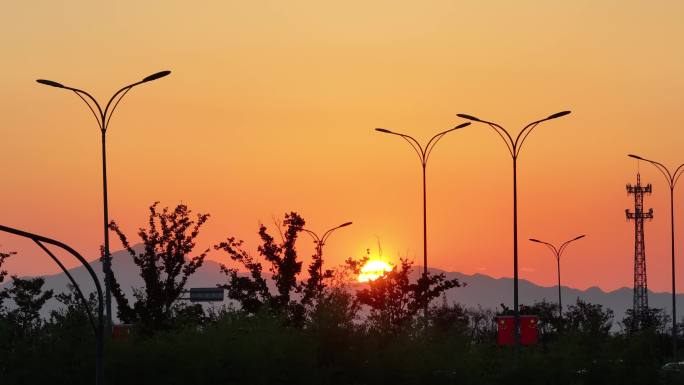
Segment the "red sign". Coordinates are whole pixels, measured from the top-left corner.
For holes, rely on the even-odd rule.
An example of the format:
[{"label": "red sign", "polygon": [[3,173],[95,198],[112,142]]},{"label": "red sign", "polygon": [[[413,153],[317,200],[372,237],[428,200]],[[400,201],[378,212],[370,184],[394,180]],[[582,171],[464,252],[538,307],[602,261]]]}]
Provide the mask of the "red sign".
[{"label": "red sign", "polygon": [[497,340],[497,344],[501,346],[502,345],[509,345],[509,346],[514,344],[514,340],[515,320],[513,316],[499,316],[496,318],[498,327]]},{"label": "red sign", "polygon": [[538,316],[526,315],[524,316],[520,316],[520,326],[521,330],[520,343],[523,345],[530,345],[537,344],[538,340]]},{"label": "red sign", "polygon": [[[538,317],[531,315],[520,315],[520,341],[521,345],[532,345],[538,343]],[[498,316],[496,318],[498,330],[497,337],[497,345],[513,345],[515,341],[515,316]]]},{"label": "red sign", "polygon": [[128,324],[115,324],[112,328],[112,339],[117,339],[121,340],[126,339],[131,335],[132,331],[132,325]]}]

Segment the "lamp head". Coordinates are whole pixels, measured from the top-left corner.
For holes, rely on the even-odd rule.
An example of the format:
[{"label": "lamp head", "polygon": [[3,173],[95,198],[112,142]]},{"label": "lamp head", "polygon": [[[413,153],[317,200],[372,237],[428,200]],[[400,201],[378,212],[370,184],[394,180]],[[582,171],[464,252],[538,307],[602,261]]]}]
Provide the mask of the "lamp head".
[{"label": "lamp head", "polygon": [[36,81],[41,84],[50,86],[58,88],[64,88],[64,86],[60,83],[54,81],[43,79],[37,79]]},{"label": "lamp head", "polygon": [[549,120],[561,117],[567,115],[571,113],[571,111],[563,111],[556,113],[549,116],[544,120]]},{"label": "lamp head", "polygon": [[637,155],[632,154],[628,154],[629,157],[634,158],[640,160],[644,160],[643,158]]},{"label": "lamp head", "polygon": [[148,76],[143,79],[142,82],[147,82],[159,79],[169,75],[172,72],[167,70],[165,71],[161,71]]},{"label": "lamp head", "polygon": [[530,238],[529,240],[533,242],[539,243],[543,243],[541,241],[536,239]]},{"label": "lamp head", "polygon": [[460,124],[455,127],[454,128],[454,129],[458,129],[471,125],[471,123],[470,122],[466,122],[461,124]]},{"label": "lamp head", "polygon": [[344,227],[348,226],[352,224],[352,222],[346,222],[344,223],[337,227]]},{"label": "lamp head", "polygon": [[390,133],[391,135],[392,131],[382,128],[375,128],[376,131],[384,133]]},{"label": "lamp head", "polygon": [[476,121],[480,122],[483,121],[478,118],[471,115],[463,114],[457,114],[457,116],[468,120]]},{"label": "lamp head", "polygon": [[584,235],[581,235],[573,239],[573,241],[576,240],[578,240],[585,237],[587,235],[582,234]]}]

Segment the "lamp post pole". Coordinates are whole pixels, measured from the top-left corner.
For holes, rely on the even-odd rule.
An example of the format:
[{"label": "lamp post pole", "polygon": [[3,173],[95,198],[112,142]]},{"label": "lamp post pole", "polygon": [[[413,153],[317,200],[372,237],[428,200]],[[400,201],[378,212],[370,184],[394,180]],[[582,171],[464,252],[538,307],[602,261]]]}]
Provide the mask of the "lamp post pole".
[{"label": "lamp post pole", "polygon": [[111,274],[112,276],[109,240],[109,224],[108,201],[106,157],[106,134],[110,119],[116,108],[125,95],[135,86],[155,80],[169,75],[171,71],[161,71],[148,76],[142,80],[128,85],[117,91],[109,100],[104,109],[101,106],[93,96],[87,92],[76,88],[70,87],[54,81],[42,79],[36,81],[41,84],[72,91],[85,103],[93,114],[98,124],[101,134],[102,169],[103,185],[103,228],[104,232],[103,271],[105,278],[105,309],[107,325],[108,330],[111,331],[112,323],[111,300]]},{"label": "lamp post pole", "polygon": [[374,129],[379,132],[399,136],[408,142],[417,154],[421,163],[422,169],[423,211],[423,282],[426,284],[425,291],[426,296],[424,306],[424,317],[426,324],[428,317],[428,309],[427,292],[429,288],[427,285],[428,265],[427,240],[427,206],[426,183],[426,167],[429,157],[437,142],[446,134],[453,131],[470,125],[470,122],[466,122],[448,130],[439,133],[435,135],[428,141],[426,146],[424,147],[415,139],[411,136],[395,132],[382,128]]},{"label": "lamp post pole", "polygon": [[[104,367],[103,363],[104,355],[104,331],[103,308],[103,295],[99,279],[87,261],[77,252],[69,246],[61,242],[39,235],[30,233],[6,226],[0,225],[0,232],[5,232],[33,240],[60,268],[65,274],[76,290],[77,296],[83,306],[94,334],[96,342],[95,353],[95,384],[100,385],[104,384]],[[74,256],[84,266],[94,283],[98,298],[97,321],[93,315],[90,306],[80,287],[69,271],[64,265],[44,244],[49,244],[59,247]]]},{"label": "lamp post pole", "polygon": [[520,343],[520,321],[518,291],[518,226],[517,203],[517,159],[523,144],[528,136],[537,125],[545,121],[555,119],[570,114],[572,111],[563,111],[551,115],[545,118],[530,123],[522,129],[515,139],[510,135],[508,131],[498,124],[480,119],[471,115],[461,114],[457,114],[458,117],[489,125],[499,135],[506,145],[513,161],[513,221],[514,245],[513,249],[514,269],[514,292],[515,346],[518,347]]},{"label": "lamp post pole", "polygon": [[553,252],[557,262],[558,293],[559,320],[562,318],[562,310],[561,287],[560,259],[566,247],[572,242],[580,239],[585,237],[585,235],[581,235],[565,242],[558,248],[550,243],[542,241],[537,239],[531,238],[528,240],[545,245]]},{"label": "lamp post pole", "polygon": [[676,311],[676,286],[675,263],[675,233],[674,229],[675,225],[674,220],[674,190],[678,181],[684,170],[684,164],[680,165],[673,173],[661,163],[641,157],[637,155],[630,154],[627,156],[648,162],[657,168],[667,180],[670,191],[671,226],[671,262],[672,270],[671,274],[672,286],[672,340],[673,354],[674,362],[677,362],[678,353],[677,350],[677,343],[678,337]]},{"label": "lamp post pole", "polygon": [[325,243],[328,238],[335,230],[348,226],[352,224],[352,222],[346,222],[342,224],[328,230],[320,237],[314,232],[310,230],[306,229],[301,229],[312,237],[316,246],[316,254],[319,272],[320,279],[322,280],[323,276],[323,269],[322,271],[323,264],[322,255],[323,251],[323,247]]}]

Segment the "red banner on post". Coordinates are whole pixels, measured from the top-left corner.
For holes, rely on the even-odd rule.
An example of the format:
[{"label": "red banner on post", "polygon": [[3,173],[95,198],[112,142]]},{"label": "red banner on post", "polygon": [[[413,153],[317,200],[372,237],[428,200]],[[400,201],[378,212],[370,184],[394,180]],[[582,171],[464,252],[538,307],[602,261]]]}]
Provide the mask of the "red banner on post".
[{"label": "red banner on post", "polygon": [[520,341],[522,345],[532,345],[537,344],[538,340],[538,317],[531,315],[520,316],[521,328],[521,336]]},{"label": "red banner on post", "polygon": [[513,316],[496,316],[498,330],[497,337],[497,344],[501,346],[504,345],[514,345],[514,340],[515,320]]},{"label": "red banner on post", "polygon": [[[533,345],[538,343],[538,317],[533,315],[520,315],[520,341],[521,345]],[[496,318],[498,331],[497,336],[497,344],[501,346],[510,346],[514,344],[515,340],[515,316],[497,316]]]}]

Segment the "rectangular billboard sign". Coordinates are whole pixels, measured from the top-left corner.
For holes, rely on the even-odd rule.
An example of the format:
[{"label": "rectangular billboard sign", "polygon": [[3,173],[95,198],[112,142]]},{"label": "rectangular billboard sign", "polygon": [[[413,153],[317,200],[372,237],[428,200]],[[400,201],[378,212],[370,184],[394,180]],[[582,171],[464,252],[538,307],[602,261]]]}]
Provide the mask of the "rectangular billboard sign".
[{"label": "rectangular billboard sign", "polygon": [[212,288],[191,288],[189,291],[189,300],[193,302],[220,302],[224,300],[224,289],[219,287],[214,287]]}]

